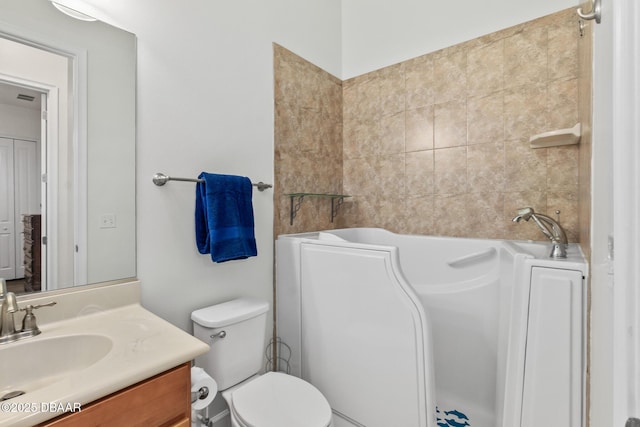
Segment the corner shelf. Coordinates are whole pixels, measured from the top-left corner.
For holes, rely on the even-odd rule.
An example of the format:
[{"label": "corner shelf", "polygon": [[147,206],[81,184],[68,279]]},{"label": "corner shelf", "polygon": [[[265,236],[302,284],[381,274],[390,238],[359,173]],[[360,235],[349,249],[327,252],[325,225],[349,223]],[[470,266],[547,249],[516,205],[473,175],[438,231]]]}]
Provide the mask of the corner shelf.
[{"label": "corner shelf", "polygon": [[581,136],[581,124],[577,123],[574,127],[570,128],[556,130],[543,133],[530,137],[530,148],[542,148],[566,145],[578,144]]},{"label": "corner shelf", "polygon": [[305,197],[328,198],[331,200],[331,223],[334,220],[340,207],[344,202],[344,198],[352,197],[349,195],[318,193],[309,193],[303,192],[301,193],[287,193],[286,196],[290,197],[290,225],[293,225],[293,221],[301,207],[303,201]]}]

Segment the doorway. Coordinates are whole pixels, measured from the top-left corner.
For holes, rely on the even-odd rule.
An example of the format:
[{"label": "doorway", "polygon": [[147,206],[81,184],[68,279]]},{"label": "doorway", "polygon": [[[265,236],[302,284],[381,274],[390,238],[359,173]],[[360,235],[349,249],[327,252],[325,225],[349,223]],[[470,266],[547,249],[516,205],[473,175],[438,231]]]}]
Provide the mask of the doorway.
[{"label": "doorway", "polygon": [[[74,246],[73,222],[74,210],[75,154],[72,134],[73,124],[68,108],[72,85],[69,79],[69,57],[64,56],[0,36],[0,49],[7,60],[0,63],[0,89],[10,94],[3,102],[0,117],[0,135],[3,153],[3,169],[0,193],[5,209],[1,209],[4,233],[0,247],[0,277],[16,280],[25,277],[22,292],[56,289],[61,270],[73,278],[74,264],[73,249],[67,251],[66,264],[61,264],[58,254],[62,245]],[[26,104],[10,105],[26,100],[32,108],[25,108]]]},{"label": "doorway", "polygon": [[12,78],[4,76],[0,81],[0,276],[8,281],[8,286],[15,292],[30,292],[42,290],[43,253],[41,244],[42,231],[41,222],[43,209],[46,213],[46,200],[42,198],[41,184],[45,162],[46,133],[42,132],[44,116],[42,107],[47,105],[46,94],[35,88],[26,87],[16,82]]}]

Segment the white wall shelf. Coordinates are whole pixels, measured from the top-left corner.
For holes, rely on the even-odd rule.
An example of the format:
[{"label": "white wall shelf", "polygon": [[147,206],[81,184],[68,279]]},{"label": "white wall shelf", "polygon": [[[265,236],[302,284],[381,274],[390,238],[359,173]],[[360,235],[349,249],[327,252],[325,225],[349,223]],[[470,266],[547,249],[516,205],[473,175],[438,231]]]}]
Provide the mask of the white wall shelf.
[{"label": "white wall shelf", "polygon": [[571,128],[561,129],[542,133],[530,137],[530,148],[544,148],[557,146],[578,144],[581,136],[581,124],[579,123]]}]

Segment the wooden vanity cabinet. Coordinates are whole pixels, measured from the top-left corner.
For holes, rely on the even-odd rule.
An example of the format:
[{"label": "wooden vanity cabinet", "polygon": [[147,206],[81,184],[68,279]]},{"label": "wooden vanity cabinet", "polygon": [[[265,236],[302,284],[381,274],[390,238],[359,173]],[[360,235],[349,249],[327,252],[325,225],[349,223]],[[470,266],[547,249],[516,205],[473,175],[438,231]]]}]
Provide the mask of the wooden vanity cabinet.
[{"label": "wooden vanity cabinet", "polygon": [[107,426],[121,427],[125,426],[190,427],[191,404],[190,399],[190,363],[184,364],[117,392],[83,406],[81,411],[73,413],[68,413],[42,423],[37,427],[74,427]]}]

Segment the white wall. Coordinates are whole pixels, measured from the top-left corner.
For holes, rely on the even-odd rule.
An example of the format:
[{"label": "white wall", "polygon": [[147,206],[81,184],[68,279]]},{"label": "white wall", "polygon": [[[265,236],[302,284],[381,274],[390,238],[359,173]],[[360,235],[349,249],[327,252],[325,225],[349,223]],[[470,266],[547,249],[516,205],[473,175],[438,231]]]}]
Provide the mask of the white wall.
[{"label": "white wall", "polygon": [[398,0],[343,0],[342,5],[342,78],[346,79],[434,51],[577,5],[578,0],[487,0],[483,1],[459,0],[434,1]]},{"label": "white wall", "polygon": [[0,104],[0,136],[37,141],[40,141],[40,111],[28,108],[18,107],[5,104]]},{"label": "white wall", "polygon": [[336,75],[340,73],[340,0],[321,0],[298,2],[291,0],[216,2],[201,0],[178,2],[171,0],[109,1],[87,0],[73,6],[138,35],[137,253],[137,272],[142,284],[143,305],[184,330],[191,331],[190,312],[194,309],[243,295],[251,295],[272,301],[273,253],[273,191],[255,192],[253,197],[259,257],[219,264],[212,263],[209,257],[197,252],[194,235],[194,184],[172,182],[163,187],[154,186],[150,180],[156,171],[180,177],[196,177],[200,171],[246,175],[254,181],[273,182],[273,77],[272,42],[278,42]]}]

